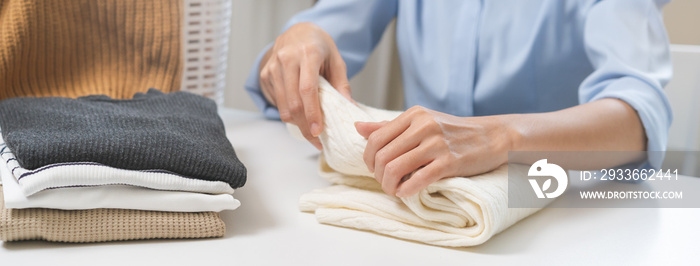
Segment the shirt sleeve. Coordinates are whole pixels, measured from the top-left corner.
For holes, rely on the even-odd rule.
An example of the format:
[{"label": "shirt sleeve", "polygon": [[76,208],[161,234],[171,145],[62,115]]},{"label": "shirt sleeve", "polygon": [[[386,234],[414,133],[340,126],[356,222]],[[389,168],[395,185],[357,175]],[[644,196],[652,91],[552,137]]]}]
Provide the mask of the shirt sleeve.
[{"label": "shirt sleeve", "polygon": [[[297,14],[286,24],[281,32],[285,31],[294,24],[305,22],[312,22],[326,31],[334,40],[347,67],[347,72],[349,79],[361,70],[370,54],[378,43],[387,26],[397,14],[397,0],[326,0],[320,1],[311,8]],[[255,103],[265,116],[272,119],[279,119],[279,113],[276,108],[269,103],[262,94],[259,82],[259,69],[262,57],[271,46],[271,43],[259,55],[245,83],[245,87]]]},{"label": "shirt sleeve", "polygon": [[672,119],[672,110],[663,89],[672,76],[672,65],[670,57],[669,43],[663,22],[661,8],[669,1],[651,0],[602,0],[592,7],[585,23],[584,38],[586,53],[595,70],[584,80],[579,89],[579,102],[586,103],[605,98],[616,98],[628,103],[638,114],[645,129],[649,154],[649,163],[654,167],[660,167],[663,160],[663,153],[666,149],[669,129]]}]

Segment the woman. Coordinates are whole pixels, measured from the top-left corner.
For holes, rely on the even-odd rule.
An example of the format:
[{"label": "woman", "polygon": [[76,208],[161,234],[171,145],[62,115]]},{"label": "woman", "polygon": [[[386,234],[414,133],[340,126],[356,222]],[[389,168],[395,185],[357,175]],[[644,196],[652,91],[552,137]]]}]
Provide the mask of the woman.
[{"label": "woman", "polygon": [[[414,194],[431,183],[445,177],[468,176],[491,170],[507,161],[507,151],[528,150],[597,150],[662,151],[666,149],[667,133],[671,120],[671,110],[662,88],[672,76],[668,42],[661,15],[664,0],[547,0],[531,1],[505,0],[499,1],[335,0],[321,2],[292,18],[281,35],[261,54],[246,83],[246,88],[266,116],[298,125],[307,139],[319,149],[321,145],[317,138],[323,129],[317,91],[319,74],[327,78],[335,88],[350,99],[349,78],[360,70],[390,21],[397,18],[397,38],[407,105],[413,107],[393,121],[380,123],[357,123],[357,132],[369,139],[363,158],[386,193],[402,197]],[[401,183],[402,177],[411,173],[411,178]],[[650,162],[658,167],[660,160]]]}]

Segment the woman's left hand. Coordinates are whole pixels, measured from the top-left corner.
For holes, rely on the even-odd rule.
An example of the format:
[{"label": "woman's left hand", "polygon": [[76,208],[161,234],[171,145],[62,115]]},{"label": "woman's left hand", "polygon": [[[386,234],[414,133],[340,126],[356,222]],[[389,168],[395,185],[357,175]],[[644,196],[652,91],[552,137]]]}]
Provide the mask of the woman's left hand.
[{"label": "woman's left hand", "polygon": [[448,177],[470,176],[486,172],[494,169],[507,161],[507,152],[512,146],[514,135],[499,116],[479,117],[458,117],[417,106],[411,108],[390,122],[359,122],[355,124],[357,131],[368,140],[364,155],[364,160],[370,171],[374,172],[375,177],[386,194],[402,197],[411,196],[436,181]]}]

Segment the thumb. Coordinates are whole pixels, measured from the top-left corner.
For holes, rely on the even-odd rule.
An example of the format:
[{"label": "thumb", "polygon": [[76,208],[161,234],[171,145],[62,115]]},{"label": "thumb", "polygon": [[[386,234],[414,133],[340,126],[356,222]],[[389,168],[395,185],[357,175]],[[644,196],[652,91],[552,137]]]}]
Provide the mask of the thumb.
[{"label": "thumb", "polygon": [[365,139],[369,138],[369,137],[372,133],[388,123],[388,121],[383,121],[381,122],[355,122],[355,127],[358,133],[364,137]]},{"label": "thumb", "polygon": [[348,100],[354,104],[356,104],[356,102],[352,99],[351,90],[349,83],[347,79],[348,78],[343,78],[339,81],[333,82],[334,81],[329,81],[334,88],[340,93]]},{"label": "thumb", "polygon": [[352,98],[351,92],[351,88],[347,77],[347,73],[344,64],[341,65],[343,66],[339,66],[334,69],[335,71],[328,73],[327,78],[330,84],[340,93],[347,99],[354,104],[357,104]]}]

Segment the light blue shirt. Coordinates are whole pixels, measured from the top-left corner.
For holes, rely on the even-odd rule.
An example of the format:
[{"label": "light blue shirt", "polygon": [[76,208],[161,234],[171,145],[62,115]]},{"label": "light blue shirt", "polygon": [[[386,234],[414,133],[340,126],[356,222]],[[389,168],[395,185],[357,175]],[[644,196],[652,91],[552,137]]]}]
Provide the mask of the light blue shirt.
[{"label": "light blue shirt", "polygon": [[[312,8],[296,15],[287,23],[284,30],[297,23],[308,21],[317,24],[333,37],[347,66],[349,77],[359,72],[391,20],[397,18],[397,41],[407,108],[416,105],[459,116],[474,116],[555,111],[604,98],[616,98],[625,101],[638,112],[646,132],[649,151],[665,151],[672,114],[663,88],[672,75],[668,38],[663,24],[661,9],[669,0],[399,0],[329,0],[319,2]],[[261,54],[245,85],[255,102],[267,117],[279,118],[277,110],[266,101],[260,90],[258,72]],[[652,164],[658,166],[660,161],[652,159]]]}]

